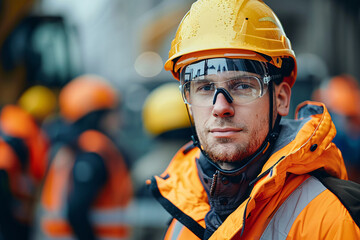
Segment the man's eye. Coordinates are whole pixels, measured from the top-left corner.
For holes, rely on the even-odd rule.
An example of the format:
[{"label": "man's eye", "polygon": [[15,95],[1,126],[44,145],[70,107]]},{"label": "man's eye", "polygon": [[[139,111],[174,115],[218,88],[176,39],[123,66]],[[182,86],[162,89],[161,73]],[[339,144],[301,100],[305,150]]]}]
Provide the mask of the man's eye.
[{"label": "man's eye", "polygon": [[198,84],[196,88],[197,92],[201,92],[214,91],[214,84],[212,83],[205,83],[201,84]]},{"label": "man's eye", "polygon": [[238,79],[231,81],[230,81],[228,85],[231,90],[238,91],[250,90],[259,88],[259,85],[256,79],[248,78],[240,78],[242,79]]},{"label": "man's eye", "polygon": [[239,84],[241,83],[238,84],[233,87],[234,90],[242,90],[251,89],[252,87],[250,84],[244,83]]}]

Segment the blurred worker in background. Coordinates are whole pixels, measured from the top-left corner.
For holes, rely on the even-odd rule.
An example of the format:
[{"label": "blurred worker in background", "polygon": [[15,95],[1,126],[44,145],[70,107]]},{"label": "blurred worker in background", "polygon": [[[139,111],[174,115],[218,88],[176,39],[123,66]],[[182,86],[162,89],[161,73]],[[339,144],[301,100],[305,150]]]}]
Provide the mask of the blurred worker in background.
[{"label": "blurred worker in background", "polygon": [[179,150],[165,171],[159,176],[154,176],[148,183],[153,195],[174,218],[164,239],[329,239],[359,239],[360,193],[357,183],[347,181],[347,172],[339,150],[332,141],[336,131],[325,105],[317,102],[305,102],[298,106],[295,120],[281,118],[289,113],[291,90],[297,76],[297,62],[289,41],[275,13],[261,0],[197,0],[181,22],[171,46],[168,59],[165,66],[180,83],[183,98],[192,116],[196,131],[193,136],[193,145],[189,144]]},{"label": "blurred worker in background", "polygon": [[137,160],[132,170],[132,177],[133,177],[136,195],[141,197],[149,194],[145,186],[146,186],[145,181],[155,174],[159,174],[163,172],[173,156],[180,147],[191,140],[190,122],[188,116],[186,108],[183,103],[179,89],[178,84],[174,83],[166,83],[157,87],[149,94],[144,103],[142,115],[144,128],[149,135],[154,138],[154,145],[152,146],[150,151],[141,158]]},{"label": "blurred worker in background", "polygon": [[45,172],[47,164],[47,153],[49,145],[47,137],[40,128],[41,121],[52,112],[56,105],[55,96],[50,89],[42,86],[35,86],[26,90],[21,96],[17,105],[7,105],[2,109],[0,117],[0,179],[1,183],[0,194],[0,221],[1,233],[5,239],[29,239],[32,223],[35,203],[38,191],[42,182]]},{"label": "blurred worker in background", "polygon": [[[154,140],[149,150],[146,154],[136,161],[131,171],[136,193],[136,206],[139,211],[148,212],[149,216],[145,216],[135,222],[137,224],[134,239],[160,239],[164,234],[166,223],[170,217],[167,213],[151,196],[151,194],[146,187],[145,181],[155,174],[159,174],[163,171],[169,163],[172,157],[180,147],[191,140],[190,122],[188,116],[186,108],[183,103],[179,89],[178,84],[174,83],[164,83],[154,89],[147,97],[143,106],[142,117],[144,129]],[[156,221],[153,217],[156,216]]]},{"label": "blurred worker in background", "polygon": [[316,100],[323,101],[328,108],[337,130],[337,133],[333,141],[341,151],[348,171],[349,179],[360,183],[360,91],[359,84],[355,78],[347,74],[341,74],[333,77],[320,88],[316,92],[317,96],[312,97]]},{"label": "blurred worker in background", "polygon": [[81,240],[102,239],[125,239],[129,237],[130,229],[124,217],[124,211],[132,198],[132,185],[128,167],[120,151],[108,135],[109,122],[114,123],[110,118],[116,116],[119,97],[114,88],[107,83],[105,79],[95,75],[83,75],[74,79],[63,88],[59,96],[59,103],[61,115],[68,123],[67,128],[61,130],[62,134],[57,141],[61,145],[53,155],[41,194],[41,208],[37,215],[41,233],[37,233],[35,240],[43,237],[47,239],[77,239]]}]

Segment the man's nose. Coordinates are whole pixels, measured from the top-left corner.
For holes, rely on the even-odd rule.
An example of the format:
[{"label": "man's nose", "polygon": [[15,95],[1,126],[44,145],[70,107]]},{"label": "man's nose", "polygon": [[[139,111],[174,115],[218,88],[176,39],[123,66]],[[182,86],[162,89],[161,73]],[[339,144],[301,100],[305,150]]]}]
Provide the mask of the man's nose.
[{"label": "man's nose", "polygon": [[213,109],[212,112],[213,116],[218,117],[229,117],[234,115],[234,108],[232,103],[232,99],[230,102],[228,97],[222,92],[219,93],[217,93],[214,97]]}]

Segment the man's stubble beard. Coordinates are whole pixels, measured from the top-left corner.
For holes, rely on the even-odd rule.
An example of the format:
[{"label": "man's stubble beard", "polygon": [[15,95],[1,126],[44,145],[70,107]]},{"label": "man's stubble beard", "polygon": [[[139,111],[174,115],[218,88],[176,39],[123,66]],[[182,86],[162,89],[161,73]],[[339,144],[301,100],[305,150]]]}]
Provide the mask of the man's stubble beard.
[{"label": "man's stubble beard", "polygon": [[[258,130],[252,136],[248,136],[249,140],[245,142],[237,142],[233,139],[223,138],[217,139],[211,138],[212,142],[209,142],[206,137],[206,134],[202,133],[199,134],[199,139],[204,151],[212,161],[217,162],[238,162],[254,154],[261,145],[264,140],[259,138]],[[248,130],[246,127],[242,127],[242,134],[247,134]]]},{"label": "man's stubble beard", "polygon": [[[213,162],[230,162],[228,163],[240,162],[255,153],[261,146],[265,140],[269,132],[269,114],[267,113],[264,118],[261,119],[257,129],[253,131],[252,136],[247,135],[248,139],[241,142],[236,143],[234,139],[219,139],[209,138],[215,140],[211,143],[206,141],[208,132],[206,132],[208,127],[203,128],[203,132],[199,132],[195,123],[195,126],[200,143],[202,146],[203,150],[207,155]],[[223,118],[216,123],[211,123],[217,125],[218,127],[225,126],[229,126],[241,128],[243,134],[249,134],[250,129],[246,126],[241,124],[234,124],[232,118]],[[273,106],[274,108],[272,125],[273,124],[277,115],[277,107],[273,98]],[[261,131],[266,131],[266,133],[261,133]],[[260,129],[259,125],[260,126],[265,128]]]}]

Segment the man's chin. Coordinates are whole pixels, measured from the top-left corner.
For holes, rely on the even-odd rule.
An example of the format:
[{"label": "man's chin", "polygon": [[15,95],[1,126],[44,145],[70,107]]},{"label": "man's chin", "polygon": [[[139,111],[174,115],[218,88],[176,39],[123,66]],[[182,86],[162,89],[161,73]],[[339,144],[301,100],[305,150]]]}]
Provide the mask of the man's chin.
[{"label": "man's chin", "polygon": [[241,156],[240,152],[226,150],[226,149],[222,151],[218,150],[219,151],[211,151],[207,152],[207,153],[211,160],[215,162],[230,163],[241,161],[242,156]]},{"label": "man's chin", "polygon": [[227,143],[217,143],[206,146],[203,147],[205,151],[212,161],[216,162],[231,163],[240,162],[247,157],[249,152],[247,148],[241,144]]}]

